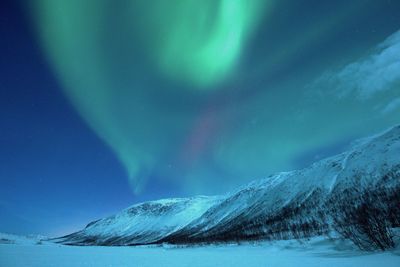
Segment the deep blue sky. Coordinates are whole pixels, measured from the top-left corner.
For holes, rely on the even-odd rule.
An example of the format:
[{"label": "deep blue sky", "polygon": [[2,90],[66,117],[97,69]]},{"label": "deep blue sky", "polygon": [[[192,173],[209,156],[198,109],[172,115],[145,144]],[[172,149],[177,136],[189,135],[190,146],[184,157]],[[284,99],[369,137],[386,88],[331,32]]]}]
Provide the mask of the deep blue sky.
[{"label": "deep blue sky", "polygon": [[[348,147],[351,140],[383,129],[400,121],[400,69],[396,63],[400,54],[400,31],[399,1],[300,1],[277,1],[258,21],[236,61],[234,73],[215,82],[212,75],[206,79],[206,70],[219,65],[221,58],[214,58],[193,67],[175,59],[174,51],[150,40],[146,33],[153,32],[146,19],[131,19],[123,7],[106,0],[98,1],[111,5],[103,10],[92,0],[81,26],[74,28],[73,20],[79,20],[79,11],[63,11],[54,18],[51,25],[39,21],[24,1],[2,0],[0,10],[0,232],[33,233],[60,235],[79,229],[92,220],[112,214],[137,202],[165,197],[218,193],[272,172],[304,167],[317,159],[337,153]],[[189,26],[189,35],[169,41],[180,48],[184,59],[199,49],[198,44],[184,41],[194,34]],[[88,46],[102,56],[83,58],[80,66],[68,61],[66,52],[79,57],[87,54],[75,46],[74,41]],[[91,36],[90,19],[106,9],[110,17],[100,24],[101,33]],[[57,16],[63,16],[71,23],[72,32],[58,27]],[[148,17],[154,15],[144,3],[134,7]],[[108,95],[97,104],[86,100],[99,95]],[[39,34],[54,25],[55,33]],[[167,69],[161,61],[165,58],[172,62]],[[135,193],[138,179],[142,179],[140,192]],[[190,23],[190,16],[174,23]],[[76,77],[87,84],[79,88]],[[174,30],[172,22],[165,30]],[[131,24],[136,27],[131,36]],[[79,8],[80,1],[72,1]]]},{"label": "deep blue sky", "polygon": [[2,1],[0,12],[0,49],[1,53],[0,68],[0,218],[0,232],[60,234],[75,230],[94,219],[109,215],[138,201],[177,195],[180,192],[155,181],[150,190],[138,196],[132,194],[124,169],[112,152],[83,121],[64,96],[34,35],[28,18],[17,1]]}]

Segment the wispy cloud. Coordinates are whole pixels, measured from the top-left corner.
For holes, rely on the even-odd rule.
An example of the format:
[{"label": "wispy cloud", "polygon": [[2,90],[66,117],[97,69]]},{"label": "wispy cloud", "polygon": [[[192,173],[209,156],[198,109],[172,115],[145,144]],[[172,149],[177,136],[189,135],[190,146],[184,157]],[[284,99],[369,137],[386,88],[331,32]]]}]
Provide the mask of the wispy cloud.
[{"label": "wispy cloud", "polygon": [[395,111],[399,109],[400,109],[400,98],[397,98],[395,99],[390,102],[382,109],[381,113],[383,114],[387,114]]},{"label": "wispy cloud", "polygon": [[351,94],[354,94],[361,99],[366,99],[371,97],[380,92],[395,89],[394,85],[400,82],[400,31],[397,31],[374,49],[371,54],[343,67],[337,71],[330,71],[326,72],[311,85],[315,88],[327,88],[332,91],[339,97],[344,97]]}]

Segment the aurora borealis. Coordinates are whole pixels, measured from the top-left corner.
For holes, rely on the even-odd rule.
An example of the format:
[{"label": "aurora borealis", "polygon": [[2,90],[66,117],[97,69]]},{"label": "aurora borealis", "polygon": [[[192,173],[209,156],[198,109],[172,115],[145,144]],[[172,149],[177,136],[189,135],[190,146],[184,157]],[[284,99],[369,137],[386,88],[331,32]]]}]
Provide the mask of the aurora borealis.
[{"label": "aurora borealis", "polygon": [[[84,2],[80,1],[49,1],[37,1],[34,16],[38,21],[39,33],[42,37],[44,45],[67,94],[76,108],[101,138],[110,145],[126,167],[134,189],[139,190],[155,165],[163,164],[159,158],[172,149],[170,140],[187,139],[188,126],[194,123],[199,111],[195,110],[172,112],[170,107],[160,108],[148,94],[155,86],[142,79],[144,65],[148,65],[148,72],[156,72],[155,76],[165,80],[172,79],[171,86],[178,85],[185,80],[186,86],[180,90],[217,90],[215,84],[222,81],[234,67],[246,40],[262,11],[263,4],[259,1],[200,1],[161,1],[155,6],[146,1],[120,1],[115,8],[119,21],[112,27],[100,27],[115,19],[104,15],[105,10],[111,7],[111,1]],[[198,97],[186,92],[178,92],[185,97]],[[160,142],[159,132],[163,132],[165,140]],[[169,167],[176,162],[168,162]],[[147,115],[143,119],[143,110]],[[197,149],[202,150],[203,143]],[[175,90],[169,88],[160,90]],[[121,44],[114,41],[121,40]]]},{"label": "aurora borealis", "polygon": [[[21,19],[11,15],[3,31],[8,35],[11,28],[19,28],[19,36],[4,44],[10,51],[17,44],[28,39],[27,48],[19,49],[36,55],[29,74],[35,77],[38,66],[46,66],[41,75],[51,78],[53,82],[36,82],[48,90],[41,94],[49,97],[46,111],[35,119],[31,130],[55,123],[72,136],[68,143],[74,150],[53,163],[54,173],[61,173],[56,167],[73,158],[81,163],[90,181],[69,174],[63,185],[74,193],[76,180],[83,179],[88,188],[97,183],[110,194],[101,203],[122,197],[118,205],[127,206],[138,200],[164,196],[221,193],[274,172],[301,168],[320,158],[339,152],[349,145],[349,140],[378,131],[400,122],[400,18],[395,10],[400,10],[400,3],[387,1],[340,1],[214,0],[159,0],[155,1],[67,0],[33,0],[10,6],[11,14],[24,14],[25,25],[15,23]],[[24,83],[20,94],[36,99],[42,91],[32,92]],[[21,65],[10,56],[8,62],[16,67],[6,75],[15,77]],[[96,163],[100,149],[112,163]],[[81,119],[80,123],[64,123],[62,118],[76,116]],[[41,177],[42,172],[29,170],[20,176],[30,178],[32,172]],[[51,142],[53,135],[49,132],[37,138]],[[46,120],[50,113],[59,114],[57,106],[62,106],[63,114]],[[91,134],[93,142],[89,144],[77,141]],[[8,199],[0,199],[0,207],[7,206]],[[11,68],[4,62],[2,74]],[[17,86],[16,79],[9,82],[9,87]],[[19,99],[17,90],[9,97]],[[42,162],[53,156],[48,151]],[[61,92],[59,98],[48,92]],[[21,104],[21,110],[27,110],[29,105]],[[32,147],[31,154],[42,154]],[[127,180],[130,190],[123,189]]]}]

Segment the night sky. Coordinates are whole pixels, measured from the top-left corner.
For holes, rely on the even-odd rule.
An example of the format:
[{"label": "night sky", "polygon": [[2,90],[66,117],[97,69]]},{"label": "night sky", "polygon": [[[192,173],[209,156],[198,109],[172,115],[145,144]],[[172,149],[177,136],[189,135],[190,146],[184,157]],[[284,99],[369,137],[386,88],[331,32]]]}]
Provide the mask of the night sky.
[{"label": "night sky", "polygon": [[0,232],[39,233],[54,236],[77,230],[90,221],[112,214],[137,202],[160,198],[222,193],[271,173],[301,168],[319,159],[341,152],[350,146],[352,140],[377,132],[400,122],[400,1],[380,0],[295,1],[283,0],[173,0],[169,1],[55,0],[38,0],[26,1],[2,0],[0,11]]}]

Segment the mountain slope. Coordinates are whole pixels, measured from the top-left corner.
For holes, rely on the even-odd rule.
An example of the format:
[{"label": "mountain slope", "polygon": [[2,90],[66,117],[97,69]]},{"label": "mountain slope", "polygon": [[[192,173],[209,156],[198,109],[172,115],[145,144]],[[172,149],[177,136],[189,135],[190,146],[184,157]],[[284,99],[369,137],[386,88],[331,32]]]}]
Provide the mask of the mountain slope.
[{"label": "mountain slope", "polygon": [[396,126],[381,134],[360,141],[349,151],[317,162],[305,169],[279,173],[251,183],[233,192],[222,196],[208,197],[203,196],[190,198],[161,200],[138,204],[116,215],[91,223],[82,231],[57,239],[58,242],[76,245],[131,245],[161,243],[190,243],[269,239],[284,239],[306,237],[336,232],[351,240],[362,249],[386,249],[394,246],[391,229],[400,226],[400,126]]},{"label": "mountain slope", "polygon": [[219,201],[220,197],[214,197],[198,196],[191,198],[180,198],[159,200],[142,203],[133,206],[116,215],[99,220],[88,224],[85,229],[62,238],[58,240],[66,244],[89,245],[120,245],[145,244],[155,242],[187,225],[196,218],[202,215],[208,209]]}]

